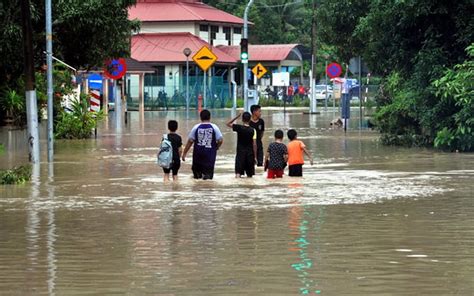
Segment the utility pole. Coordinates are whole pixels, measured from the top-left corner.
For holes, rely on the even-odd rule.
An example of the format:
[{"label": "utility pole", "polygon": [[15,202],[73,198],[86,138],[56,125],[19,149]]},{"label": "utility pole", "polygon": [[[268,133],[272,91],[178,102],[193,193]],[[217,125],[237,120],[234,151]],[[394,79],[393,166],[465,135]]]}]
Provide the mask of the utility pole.
[{"label": "utility pole", "polygon": [[[244,100],[244,111],[249,111],[248,100],[248,58],[247,61],[242,65],[244,65],[243,70],[243,78],[244,82],[243,86]],[[244,12],[244,16],[243,39],[248,41],[248,12],[254,0],[249,0]]]},{"label": "utility pole", "polygon": [[30,4],[30,0],[21,0],[21,13],[22,23],[23,43],[24,59],[25,89],[27,116],[28,137],[29,157],[30,161],[35,164],[40,162],[39,132],[38,123],[38,112],[35,85],[35,79],[34,64],[33,51],[32,30],[31,19]]},{"label": "utility pole", "polygon": [[46,44],[47,66],[47,95],[48,107],[47,111],[48,117],[48,146],[47,144],[48,152],[48,162],[53,162],[54,156],[54,141],[53,110],[53,77],[52,54],[52,17],[51,0],[46,0],[45,10],[46,14]]},{"label": "utility pole", "polygon": [[317,113],[317,101],[315,97],[315,88],[317,76],[316,67],[317,69],[316,60],[317,62],[316,55],[316,14],[315,16],[316,10],[316,0],[313,0],[311,6],[311,64],[310,87],[311,92],[310,105],[310,113]]}]

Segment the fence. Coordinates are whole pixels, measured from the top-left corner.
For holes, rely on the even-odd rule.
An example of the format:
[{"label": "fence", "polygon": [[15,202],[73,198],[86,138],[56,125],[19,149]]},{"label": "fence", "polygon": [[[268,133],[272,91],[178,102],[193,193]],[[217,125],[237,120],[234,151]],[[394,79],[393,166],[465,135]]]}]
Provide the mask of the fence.
[{"label": "fence", "polygon": [[[186,78],[174,77],[170,78],[165,76],[147,75],[145,79],[144,88],[144,98],[145,110],[162,110],[186,108]],[[213,76],[208,79],[206,89],[206,108],[214,109],[215,108],[224,108],[232,98],[229,82],[225,80],[223,76]],[[199,94],[204,97],[204,91],[203,87],[204,79],[202,75],[198,76],[189,76],[189,104],[191,108],[196,108]],[[126,94],[127,98],[127,106],[129,110],[138,110],[139,99],[138,96],[138,79],[130,79]],[[168,78],[168,81],[164,80]]]}]

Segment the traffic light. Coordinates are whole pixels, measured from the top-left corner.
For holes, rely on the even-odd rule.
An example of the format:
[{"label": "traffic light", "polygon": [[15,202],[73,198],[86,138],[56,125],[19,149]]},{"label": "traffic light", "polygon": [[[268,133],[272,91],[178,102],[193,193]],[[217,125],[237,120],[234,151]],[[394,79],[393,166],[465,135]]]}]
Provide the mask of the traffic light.
[{"label": "traffic light", "polygon": [[244,38],[242,38],[241,41],[240,46],[241,44],[241,53],[240,55],[242,64],[243,63],[247,63],[248,61],[249,56],[248,53],[248,39]]}]

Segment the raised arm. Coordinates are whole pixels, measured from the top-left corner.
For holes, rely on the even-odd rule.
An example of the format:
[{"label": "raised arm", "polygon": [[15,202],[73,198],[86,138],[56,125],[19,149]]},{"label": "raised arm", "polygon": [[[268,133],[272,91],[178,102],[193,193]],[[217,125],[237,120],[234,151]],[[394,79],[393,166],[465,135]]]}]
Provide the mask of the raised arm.
[{"label": "raised arm", "polygon": [[238,115],[228,121],[226,124],[228,127],[232,128],[232,126],[233,122],[239,118],[242,114],[242,113],[241,111]]}]

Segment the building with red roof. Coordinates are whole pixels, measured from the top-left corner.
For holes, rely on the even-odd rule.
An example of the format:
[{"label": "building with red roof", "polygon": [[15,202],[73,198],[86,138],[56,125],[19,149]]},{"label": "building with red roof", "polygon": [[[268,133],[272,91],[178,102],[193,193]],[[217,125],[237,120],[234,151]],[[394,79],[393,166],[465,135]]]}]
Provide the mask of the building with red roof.
[{"label": "building with red roof", "polygon": [[[139,102],[145,101],[145,106],[148,100],[161,107],[170,107],[170,102],[182,101],[186,79],[188,73],[192,99],[191,106],[195,103],[196,94],[202,93],[203,73],[191,59],[194,54],[203,46],[207,46],[217,57],[215,64],[208,70],[209,80],[207,93],[211,98],[211,103],[209,107],[220,107],[225,99],[231,96],[231,88],[230,73],[232,68],[237,70],[237,83],[241,80],[240,67],[240,41],[242,37],[243,19],[205,4],[197,0],[137,0],[137,4],[129,8],[129,19],[134,20],[138,19],[141,23],[139,32],[135,32],[131,39],[131,57],[138,61],[156,69],[156,74],[128,75],[128,96],[134,99],[139,93]],[[283,44],[279,45],[249,45],[249,68],[260,62],[269,70],[288,71],[293,67],[302,67],[302,57],[298,44]],[[192,52],[187,58],[183,52],[186,47]],[[267,85],[271,83],[271,74],[267,75],[267,80],[263,79]],[[129,106],[134,107],[132,102]]]}]

